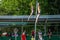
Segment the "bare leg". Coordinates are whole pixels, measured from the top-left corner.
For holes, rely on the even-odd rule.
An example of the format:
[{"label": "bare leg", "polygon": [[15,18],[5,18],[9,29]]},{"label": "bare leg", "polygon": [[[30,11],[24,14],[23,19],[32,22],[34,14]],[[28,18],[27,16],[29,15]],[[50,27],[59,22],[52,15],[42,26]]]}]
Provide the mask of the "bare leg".
[{"label": "bare leg", "polygon": [[31,12],[29,17],[28,18],[28,22],[33,13],[33,6],[31,6]]},{"label": "bare leg", "polygon": [[32,11],[29,17],[28,18],[28,22],[30,18],[31,17],[33,13]]},{"label": "bare leg", "polygon": [[40,6],[38,2],[38,11],[37,9],[38,13],[36,19],[36,23],[37,23],[40,13]]},{"label": "bare leg", "polygon": [[36,24],[38,20],[40,14],[38,14],[36,18],[36,22],[35,20]]}]

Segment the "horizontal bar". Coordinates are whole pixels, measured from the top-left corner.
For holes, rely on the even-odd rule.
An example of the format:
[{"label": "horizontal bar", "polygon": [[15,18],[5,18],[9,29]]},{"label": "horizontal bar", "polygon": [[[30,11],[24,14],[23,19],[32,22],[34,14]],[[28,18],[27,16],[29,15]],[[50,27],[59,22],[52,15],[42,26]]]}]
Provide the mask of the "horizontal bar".
[{"label": "horizontal bar", "polygon": [[[0,16],[0,19],[21,19],[24,18],[22,19],[27,18],[30,16],[28,15],[21,15],[17,16]],[[60,15],[40,15],[39,19],[40,18],[44,18],[42,19],[47,18],[60,18]],[[30,17],[32,18],[36,18],[36,16],[34,15],[32,16]]]}]

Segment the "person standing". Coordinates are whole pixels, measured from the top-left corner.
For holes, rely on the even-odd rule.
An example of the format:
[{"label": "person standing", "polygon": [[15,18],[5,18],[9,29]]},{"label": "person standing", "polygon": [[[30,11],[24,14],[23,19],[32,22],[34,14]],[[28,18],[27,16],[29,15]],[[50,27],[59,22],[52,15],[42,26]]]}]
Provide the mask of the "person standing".
[{"label": "person standing", "polygon": [[48,35],[49,39],[51,39],[52,33],[50,28],[48,31]]},{"label": "person standing", "polygon": [[41,29],[38,33],[39,40],[43,40],[42,35]]},{"label": "person standing", "polygon": [[34,37],[35,33],[34,29],[33,31],[32,29],[32,37]]},{"label": "person standing", "polygon": [[25,31],[24,31],[21,36],[21,40],[26,40],[26,36]]},{"label": "person standing", "polygon": [[35,40],[34,34],[35,36],[35,31],[33,29],[31,35],[32,35],[31,40]]}]

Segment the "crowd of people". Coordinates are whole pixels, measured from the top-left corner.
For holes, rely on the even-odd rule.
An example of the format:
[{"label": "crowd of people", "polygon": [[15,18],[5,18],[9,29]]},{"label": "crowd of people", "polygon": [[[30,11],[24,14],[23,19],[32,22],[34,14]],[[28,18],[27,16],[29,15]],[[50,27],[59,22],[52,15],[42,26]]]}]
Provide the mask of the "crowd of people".
[{"label": "crowd of people", "polygon": [[[9,33],[9,34],[6,32],[1,33],[0,36],[1,38],[1,36],[5,36],[10,37],[8,36],[12,37],[16,37],[20,36],[21,38],[21,40],[27,40],[27,36],[26,31],[23,31],[21,35],[18,34],[18,30],[15,30],[13,33]],[[44,40],[42,36],[42,31],[40,30],[36,33],[38,33],[38,40]],[[35,30],[32,30],[31,35],[31,40],[35,40]],[[49,38],[50,39],[52,35],[52,33],[50,29],[48,30],[48,34],[47,34]],[[11,37],[10,40],[12,40]]]}]

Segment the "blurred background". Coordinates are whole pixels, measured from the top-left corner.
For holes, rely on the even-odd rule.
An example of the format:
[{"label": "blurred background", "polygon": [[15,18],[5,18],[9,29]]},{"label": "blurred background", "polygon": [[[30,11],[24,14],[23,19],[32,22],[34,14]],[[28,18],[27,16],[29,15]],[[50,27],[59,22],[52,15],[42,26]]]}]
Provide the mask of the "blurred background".
[{"label": "blurred background", "polygon": [[[41,30],[43,34],[43,36],[45,40],[49,40],[47,34],[49,29],[51,29],[52,32],[52,34],[53,35],[52,37],[51,40],[60,40],[60,0],[0,0],[0,40],[5,40],[5,39],[2,38],[6,38],[6,40],[8,40],[7,37],[4,36],[5,37],[1,36],[3,32],[4,33],[4,32],[7,32],[8,33],[8,35],[10,35],[11,34],[12,35],[12,33],[14,33],[14,30],[16,28],[18,29],[18,33],[17,34],[20,36],[18,38],[17,40],[20,40],[21,37],[21,35],[24,30],[26,31],[26,33],[29,35],[29,38],[27,40],[29,39],[30,40],[31,37],[31,32],[32,32],[32,30],[34,30],[34,26],[35,26],[35,18],[34,18],[36,14],[36,1],[38,1],[40,3],[40,7],[41,7],[41,20],[40,20],[40,16],[37,24],[37,28],[36,28],[37,29],[36,31],[38,32],[39,30]],[[34,14],[33,14],[34,16],[32,16],[32,18],[30,19],[30,21],[27,21],[28,15],[30,15],[31,12],[31,4],[33,5],[34,8]],[[11,36],[9,36],[9,39],[12,38],[12,40],[15,40],[14,37]],[[44,36],[44,34],[46,33],[46,36]],[[54,14],[55,16],[53,16]],[[25,15],[27,15],[25,16]],[[25,17],[27,17],[25,18]],[[47,17],[45,18],[45,17]],[[38,36],[38,34],[37,35]],[[43,16],[42,16],[43,15]],[[53,18],[52,18],[53,17]]]}]

